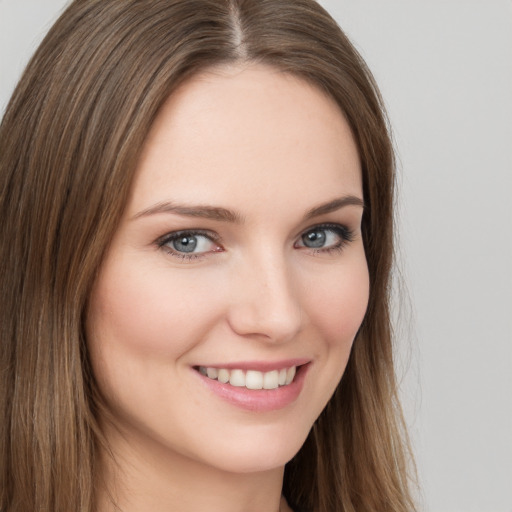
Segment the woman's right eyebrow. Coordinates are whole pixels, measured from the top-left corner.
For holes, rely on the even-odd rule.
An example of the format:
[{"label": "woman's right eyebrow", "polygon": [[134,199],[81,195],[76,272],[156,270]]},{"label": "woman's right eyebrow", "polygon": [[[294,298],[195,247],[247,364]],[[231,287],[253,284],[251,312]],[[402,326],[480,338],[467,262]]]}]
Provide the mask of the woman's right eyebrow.
[{"label": "woman's right eyebrow", "polygon": [[241,224],[244,222],[243,217],[237,212],[221,207],[205,205],[182,205],[171,202],[160,202],[135,214],[131,219],[132,220],[156,214],[165,213],[170,213],[184,216],[201,218],[219,221]]}]

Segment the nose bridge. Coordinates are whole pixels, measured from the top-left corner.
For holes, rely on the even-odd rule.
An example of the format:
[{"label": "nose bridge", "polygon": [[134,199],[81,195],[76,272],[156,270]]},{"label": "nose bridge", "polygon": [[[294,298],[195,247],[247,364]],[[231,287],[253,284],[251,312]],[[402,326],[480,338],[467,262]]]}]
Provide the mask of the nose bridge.
[{"label": "nose bridge", "polygon": [[291,267],[284,255],[278,251],[260,250],[250,258],[244,259],[240,275],[240,279],[236,288],[230,319],[232,327],[239,335],[260,335],[271,341],[284,342],[291,338],[300,330],[302,318],[300,299],[296,285],[293,281]]}]

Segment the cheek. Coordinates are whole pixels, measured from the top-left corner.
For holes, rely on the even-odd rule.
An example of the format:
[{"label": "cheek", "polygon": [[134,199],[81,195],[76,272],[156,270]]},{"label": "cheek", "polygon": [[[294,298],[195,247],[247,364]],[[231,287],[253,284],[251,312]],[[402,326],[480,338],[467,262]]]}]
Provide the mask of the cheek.
[{"label": "cheek", "polygon": [[313,339],[316,364],[311,368],[310,377],[317,384],[312,391],[307,404],[315,404],[311,410],[310,405],[304,406],[303,415],[312,425],[332,396],[344,373],[350,354],[353,342],[365,315],[369,296],[369,276],[364,254],[362,251],[357,258],[344,260],[337,268],[330,267],[324,272],[317,272],[315,282],[310,282],[308,287],[306,307],[309,322],[313,330],[309,339]]},{"label": "cheek", "polygon": [[[123,272],[123,266],[117,265],[118,269],[106,267],[99,279],[93,292],[88,317],[88,338],[93,345],[96,340],[101,340],[102,345],[121,346],[124,350],[137,352],[142,355],[178,356],[201,331],[207,331],[216,314],[211,302],[205,294],[203,285],[190,279],[181,279],[174,274],[171,279],[167,277],[166,272]],[[197,318],[201,318],[202,322],[198,323]],[[131,269],[139,267],[132,265]]]},{"label": "cheek", "polygon": [[116,397],[120,389],[131,389],[134,394],[138,392],[138,387],[151,383],[160,375],[169,375],[169,367],[181,372],[181,365],[175,364],[201,341],[216,322],[219,315],[215,302],[205,291],[204,281],[191,280],[188,272],[173,273],[171,279],[169,270],[164,268],[157,272],[144,272],[143,265],[125,264],[119,258],[114,265],[105,264],[91,297],[86,326],[87,340],[92,364],[96,378],[106,396]]},{"label": "cheek", "polygon": [[[132,261],[125,263],[120,255],[113,265],[105,264],[91,296],[86,325],[87,342],[95,378],[112,412],[122,425],[135,425],[144,433],[152,422],[147,419],[172,417],[173,411],[165,409],[162,404],[169,403],[171,395],[179,408],[180,387],[186,380],[186,365],[182,364],[191,350],[197,346],[215,323],[219,314],[215,309],[209,294],[205,294],[204,280],[192,280],[189,272],[173,272],[171,280],[168,267],[158,268],[145,272],[142,264],[137,265]],[[169,419],[168,423],[173,424],[176,419]]]},{"label": "cheek", "polygon": [[347,358],[353,340],[363,320],[367,307],[369,295],[369,278],[366,260],[362,258],[354,264],[341,266],[338,270],[316,285],[308,295],[308,309],[311,322],[321,330],[324,339],[331,349],[340,349],[347,353]]}]

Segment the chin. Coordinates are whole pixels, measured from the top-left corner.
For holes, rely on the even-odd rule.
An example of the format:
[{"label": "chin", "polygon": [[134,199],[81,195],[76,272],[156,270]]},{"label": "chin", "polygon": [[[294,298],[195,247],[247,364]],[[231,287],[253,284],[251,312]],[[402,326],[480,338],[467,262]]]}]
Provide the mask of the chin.
[{"label": "chin", "polygon": [[297,454],[309,434],[310,426],[302,427],[288,423],[280,429],[264,427],[249,429],[234,435],[226,435],[223,439],[213,440],[210,445],[215,452],[210,454],[211,463],[223,471],[234,473],[252,473],[269,471],[282,468]]}]

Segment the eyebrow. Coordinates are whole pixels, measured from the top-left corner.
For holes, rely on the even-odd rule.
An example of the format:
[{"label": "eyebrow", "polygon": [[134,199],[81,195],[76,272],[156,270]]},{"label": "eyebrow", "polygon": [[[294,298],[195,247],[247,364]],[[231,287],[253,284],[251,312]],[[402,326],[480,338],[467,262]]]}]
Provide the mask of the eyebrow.
[{"label": "eyebrow", "polygon": [[[171,202],[160,202],[135,214],[132,218],[132,220],[156,214],[167,213],[190,217],[194,217],[226,222],[240,224],[244,222],[243,216],[237,212],[221,207],[205,205],[182,205]],[[328,202],[315,207],[309,210],[304,216],[303,221],[319,216],[327,214],[338,210],[346,206],[355,206],[365,208],[364,202],[361,198],[351,195],[341,197],[336,198]]]},{"label": "eyebrow", "polygon": [[241,215],[233,211],[221,207],[202,205],[181,205],[170,202],[160,202],[135,214],[131,219],[135,219],[161,213],[170,213],[183,216],[203,218],[208,219],[233,223],[243,223],[243,219]]},{"label": "eyebrow", "polygon": [[308,220],[315,217],[333,212],[338,210],[346,206],[355,206],[360,207],[364,209],[365,205],[363,199],[356,196],[351,195],[347,195],[333,200],[313,208],[306,213],[303,220]]}]

